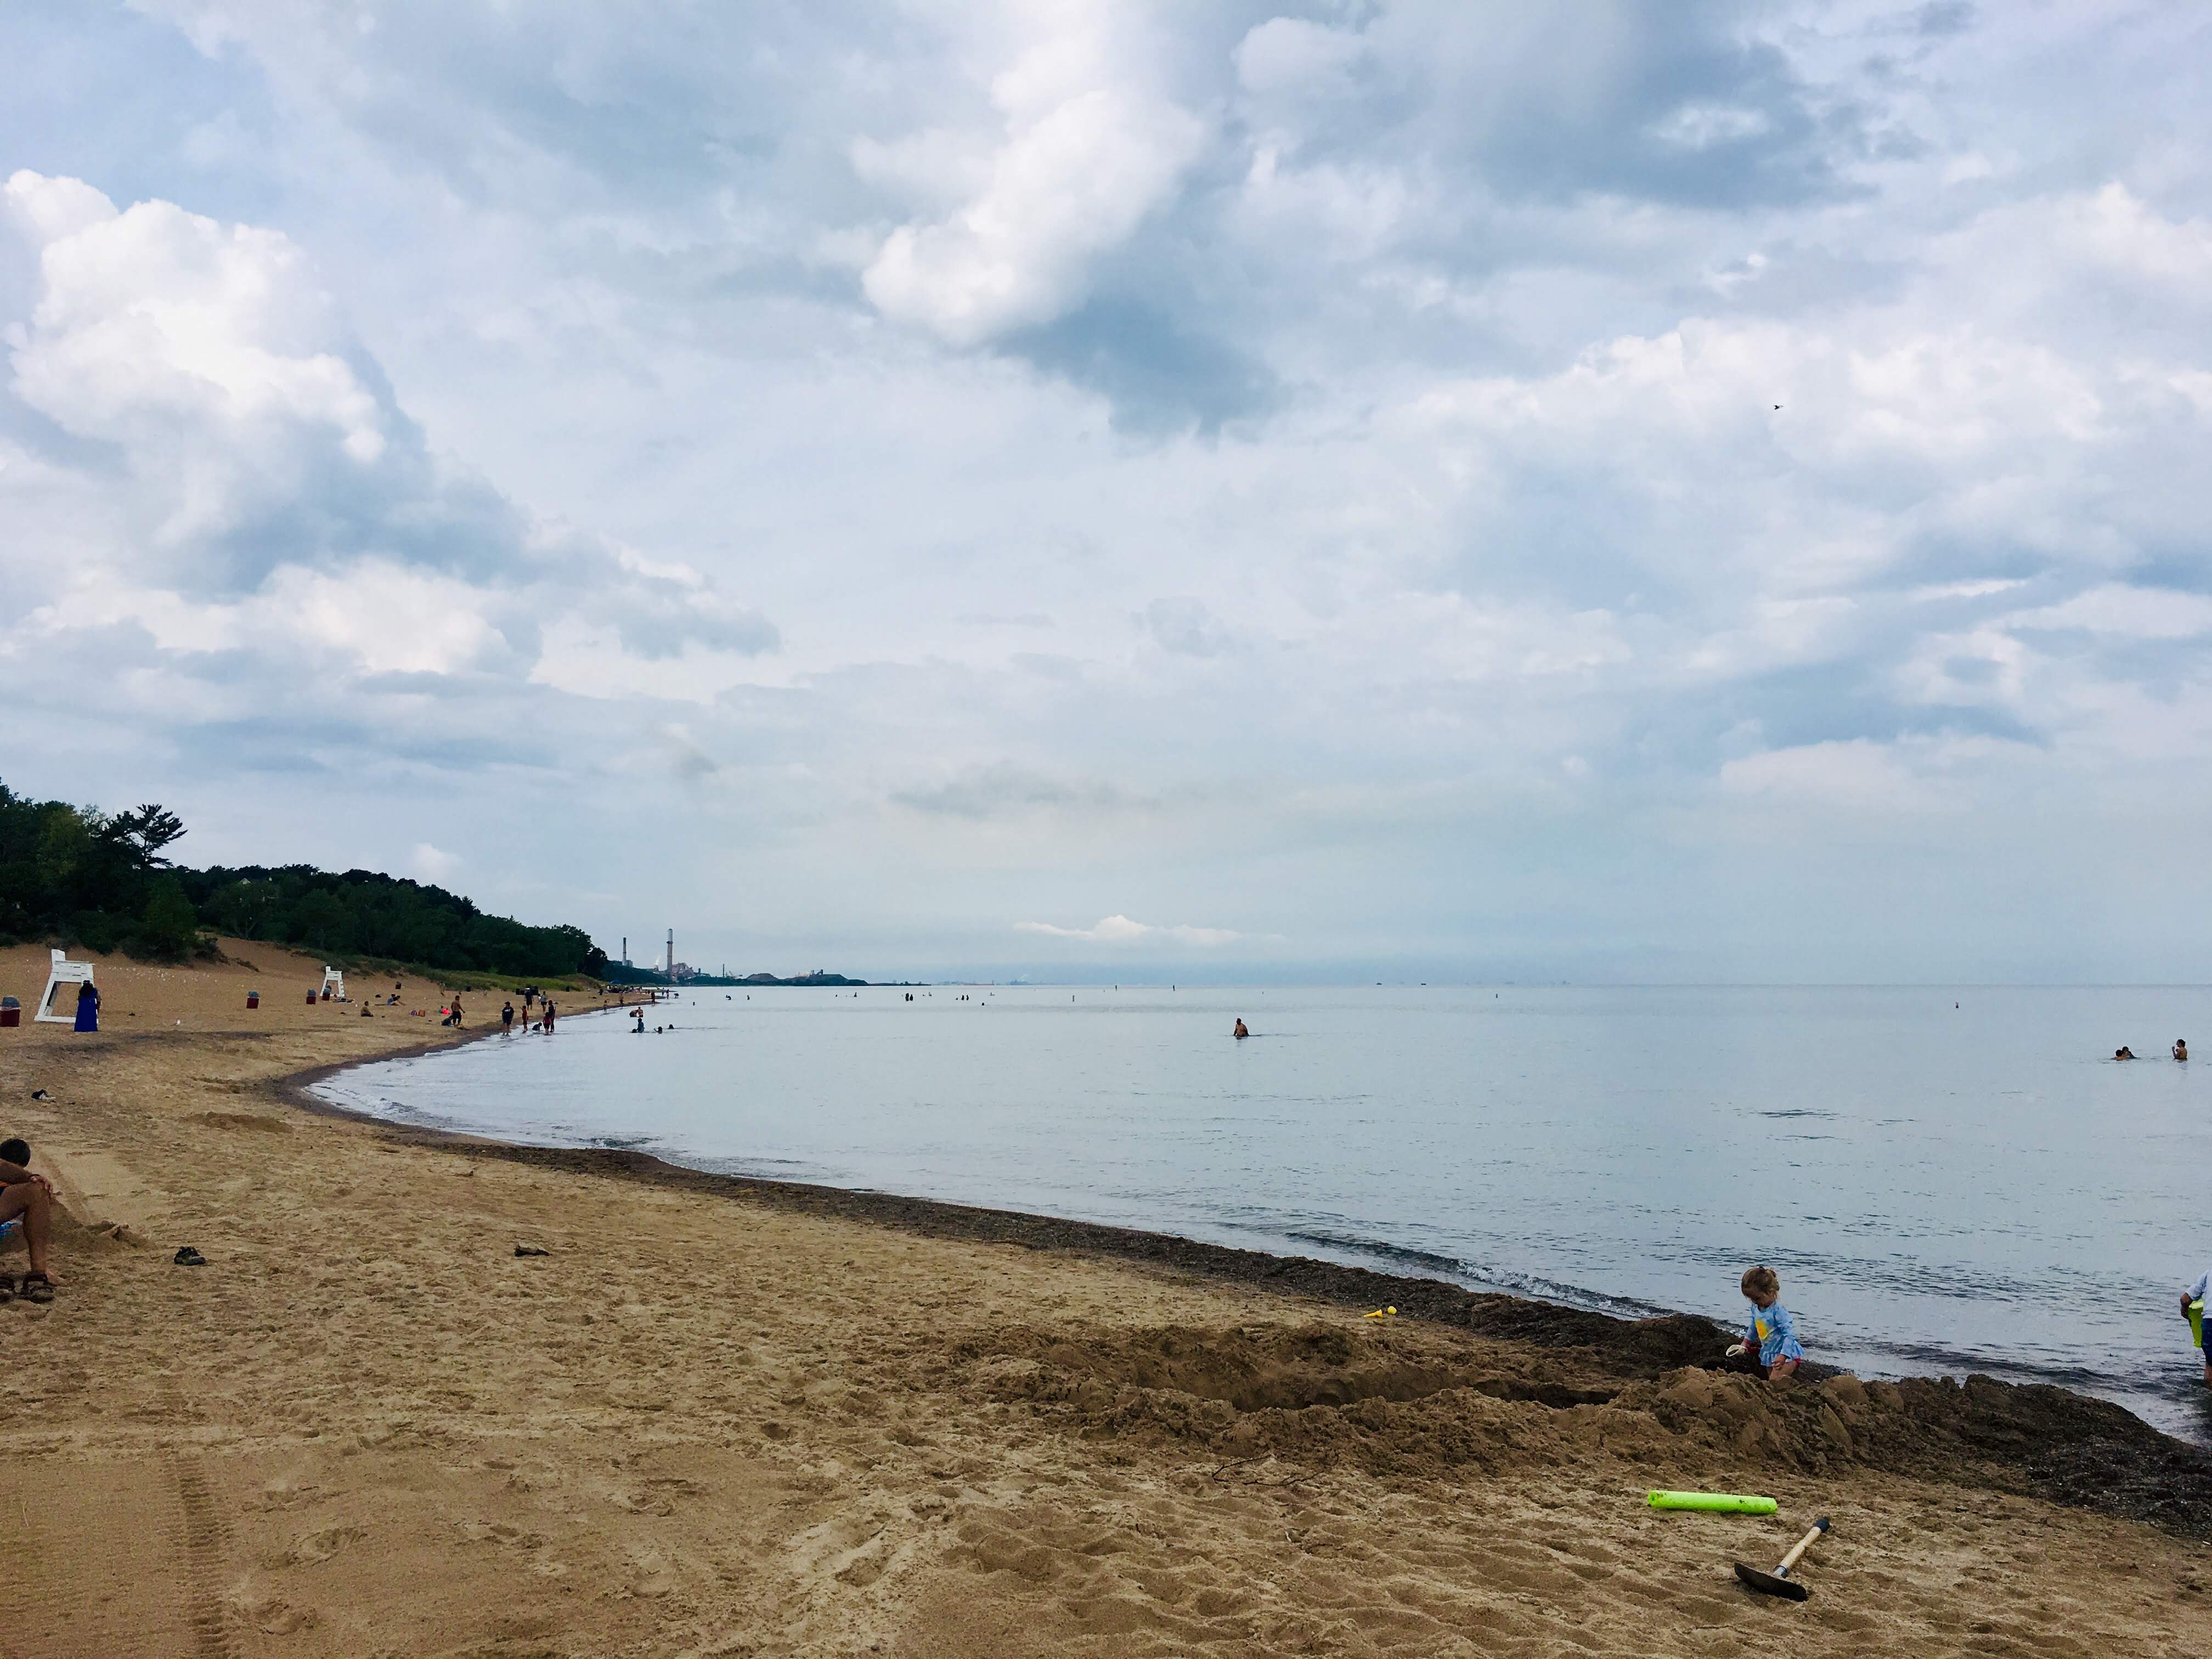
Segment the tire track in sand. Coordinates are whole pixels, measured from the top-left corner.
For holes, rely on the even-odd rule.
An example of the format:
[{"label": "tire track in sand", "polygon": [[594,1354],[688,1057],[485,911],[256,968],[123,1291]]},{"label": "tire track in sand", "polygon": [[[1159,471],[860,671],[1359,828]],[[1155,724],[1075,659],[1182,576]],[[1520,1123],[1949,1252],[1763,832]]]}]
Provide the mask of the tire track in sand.
[{"label": "tire track in sand", "polygon": [[228,1528],[197,1459],[178,1455],[170,1461],[178,1500],[177,1522],[171,1530],[171,1543],[181,1564],[187,1599],[184,1610],[194,1639],[197,1659],[240,1659],[239,1646],[232,1635],[221,1591],[229,1547]]},{"label": "tire track in sand", "polygon": [[[176,1501],[166,1540],[185,1593],[179,1607],[192,1638],[194,1659],[241,1659],[240,1646],[231,1629],[222,1592],[230,1547],[229,1528],[199,1457],[190,1451],[172,1451],[167,1461]],[[197,1425],[203,1416],[197,1405],[179,1389],[173,1374],[164,1370],[156,1377],[165,1419],[179,1425]]]}]

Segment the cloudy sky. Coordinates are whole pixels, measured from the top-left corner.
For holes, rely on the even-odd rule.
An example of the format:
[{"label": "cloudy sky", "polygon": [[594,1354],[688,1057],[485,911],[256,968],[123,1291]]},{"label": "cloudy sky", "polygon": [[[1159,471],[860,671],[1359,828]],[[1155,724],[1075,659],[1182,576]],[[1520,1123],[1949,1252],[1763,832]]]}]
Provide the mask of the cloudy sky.
[{"label": "cloudy sky", "polygon": [[2212,13],[2166,3],[1517,3],[1431,0],[589,3],[589,0],[13,0],[0,19],[0,778],[21,792],[183,811],[193,861],[353,864],[432,877],[530,921],[573,920],[641,955],[669,923],[692,961],[862,974],[1795,981],[2212,978]]}]

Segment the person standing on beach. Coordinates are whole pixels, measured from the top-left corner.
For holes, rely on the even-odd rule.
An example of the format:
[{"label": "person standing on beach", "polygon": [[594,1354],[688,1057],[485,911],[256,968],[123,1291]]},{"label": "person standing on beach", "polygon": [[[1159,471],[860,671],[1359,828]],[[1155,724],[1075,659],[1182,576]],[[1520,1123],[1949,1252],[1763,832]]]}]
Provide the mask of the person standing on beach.
[{"label": "person standing on beach", "polygon": [[100,994],[95,984],[87,982],[79,986],[73,1031],[82,1033],[97,1031]]},{"label": "person standing on beach", "polygon": [[501,1015],[502,1035],[511,1036],[515,1014],[515,1011],[511,1000],[503,1003]]},{"label": "person standing on beach", "polygon": [[[2185,1320],[2190,1317],[2192,1304],[2202,1303],[2212,1289],[2212,1269],[2209,1269],[2180,1294],[2180,1309]],[[2203,1383],[2209,1389],[2212,1389],[2212,1342],[2202,1343],[2204,1365]]]}]

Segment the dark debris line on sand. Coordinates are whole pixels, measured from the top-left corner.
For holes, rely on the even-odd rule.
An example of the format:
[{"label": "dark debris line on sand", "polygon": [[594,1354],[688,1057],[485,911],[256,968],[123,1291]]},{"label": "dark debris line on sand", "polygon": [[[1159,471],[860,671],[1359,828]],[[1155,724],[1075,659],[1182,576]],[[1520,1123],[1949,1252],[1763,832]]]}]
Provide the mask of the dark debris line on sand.
[{"label": "dark debris line on sand", "polygon": [[[629,1178],[677,1189],[744,1198],[788,1212],[897,1227],[925,1237],[1103,1256],[1354,1307],[1395,1304],[1401,1316],[1462,1328],[1487,1338],[1577,1352],[1592,1366],[1630,1383],[1648,1383],[1684,1367],[1712,1367],[1729,1334],[1708,1320],[1683,1314],[1638,1321],[1320,1261],[1205,1243],[1158,1233],[891,1194],[689,1170],[634,1150],[528,1148],[368,1120],[403,1139],[527,1165]],[[1962,1384],[1928,1377],[1871,1386],[1882,1405],[1850,1429],[1848,1453],[1832,1454],[1819,1427],[1820,1389],[1802,1383],[1781,1389],[1773,1403],[1810,1470],[1850,1462],[1908,1476],[1980,1484],[2152,1524],[2183,1535],[2212,1538],[2212,1454],[2164,1435],[2120,1407],[2050,1385],[2013,1384],[1976,1375]],[[354,1116],[303,1091],[321,1069],[279,1085],[286,1098],[320,1114]],[[1836,1375],[1828,1367],[1807,1367],[1808,1384]]]}]

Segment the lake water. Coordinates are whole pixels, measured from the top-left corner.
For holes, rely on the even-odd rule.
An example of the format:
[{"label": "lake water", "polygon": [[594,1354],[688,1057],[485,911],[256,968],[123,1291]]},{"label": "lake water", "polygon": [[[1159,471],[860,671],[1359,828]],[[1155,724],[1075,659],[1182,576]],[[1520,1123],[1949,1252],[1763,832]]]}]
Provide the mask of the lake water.
[{"label": "lake water", "polygon": [[[1207,990],[933,988],[929,990],[698,989],[647,1013],[676,1030],[638,1037],[612,1014],[564,1020],[553,1038],[529,1036],[356,1069],[319,1086],[333,1103],[395,1119],[537,1144],[636,1146],[689,1166],[1033,1211],[1428,1275],[1622,1313],[1684,1309],[1737,1321],[1741,1270],[1757,1261],[1776,1266],[1810,1352],[1871,1375],[1968,1372],[2062,1382],[2118,1400],[2169,1431],[2212,1441],[2178,1293],[2212,1258],[2212,993],[2201,988],[1365,988]],[[2196,1066],[2164,1058],[2177,1035],[2209,1045]],[[2147,1058],[2112,1063],[2123,1042]]]}]

